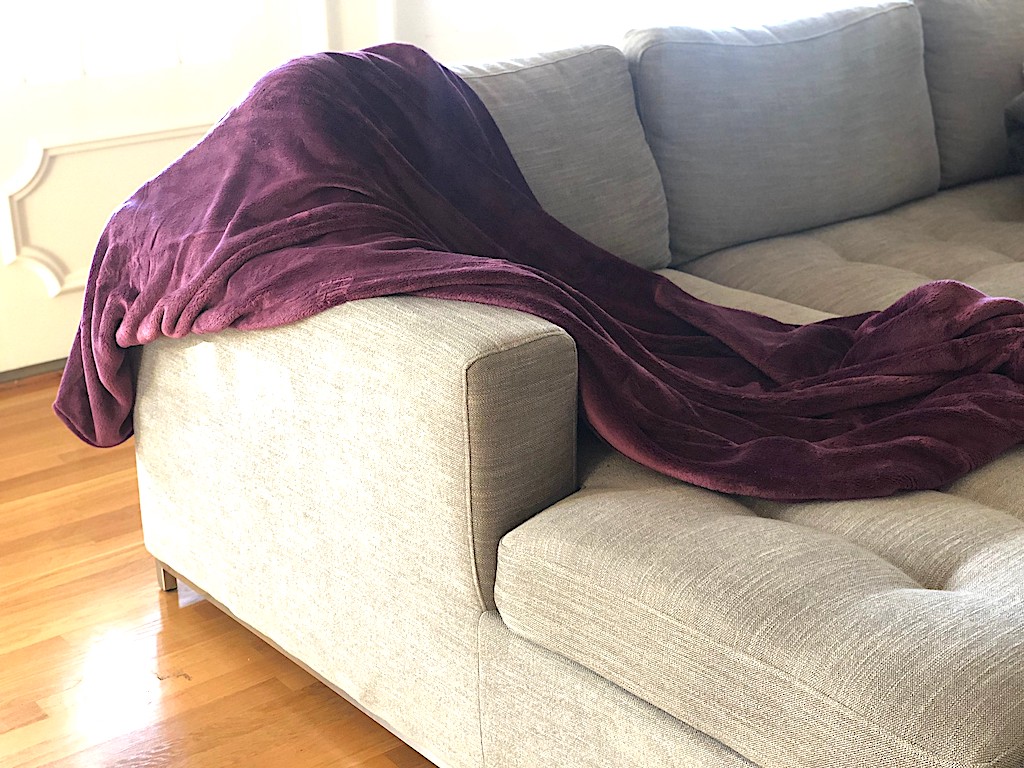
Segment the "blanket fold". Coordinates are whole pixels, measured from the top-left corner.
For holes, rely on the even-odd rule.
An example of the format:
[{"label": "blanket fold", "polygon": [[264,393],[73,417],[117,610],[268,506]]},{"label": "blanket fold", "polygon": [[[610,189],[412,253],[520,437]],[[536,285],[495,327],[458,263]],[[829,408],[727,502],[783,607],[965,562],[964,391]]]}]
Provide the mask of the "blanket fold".
[{"label": "blanket fold", "polygon": [[569,231],[539,207],[485,106],[464,82],[415,47],[393,44],[346,54],[322,54],[294,60],[267,75],[193,149],[144,186],[113,215],[98,245],[86,291],[82,319],[54,408],[75,434],[93,445],[112,446],[131,436],[135,378],[129,348],[166,336],[267,327],[292,322],[346,301],[391,294],[408,294],[491,304],[529,312],[563,327],[578,344],[582,412],[600,436],[628,456],[674,477],[716,490],[785,500],[865,497],[943,485],[1024,440],[1024,306],[1015,300],[988,297],[958,282],[927,283],[883,311],[798,326],[697,300],[660,276],[622,261]]}]

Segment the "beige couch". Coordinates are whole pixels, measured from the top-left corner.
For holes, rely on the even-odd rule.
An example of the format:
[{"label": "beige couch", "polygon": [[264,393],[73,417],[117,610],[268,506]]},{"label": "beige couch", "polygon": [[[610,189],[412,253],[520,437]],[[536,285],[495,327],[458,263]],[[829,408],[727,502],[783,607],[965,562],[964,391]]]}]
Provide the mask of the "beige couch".
[{"label": "beige couch", "polygon": [[[136,426],[145,544],[168,571],[185,578],[443,766],[921,767],[1024,766],[1024,450],[1016,450],[947,488],[876,500],[788,504],[725,496],[657,475],[614,453],[577,426],[575,349],[570,337],[545,321],[504,309],[408,297],[353,302],[287,327],[158,341],[142,353]],[[775,27],[716,32],[679,28],[630,33],[622,51],[604,45],[460,71],[489,105],[541,202],[558,218],[613,252],[655,270],[702,298],[799,322],[882,307],[911,288],[934,278],[958,278],[992,293],[1024,298],[1024,177],[1007,175],[1002,106],[1023,89],[1024,5],[1020,0],[922,0],[848,9]]]}]

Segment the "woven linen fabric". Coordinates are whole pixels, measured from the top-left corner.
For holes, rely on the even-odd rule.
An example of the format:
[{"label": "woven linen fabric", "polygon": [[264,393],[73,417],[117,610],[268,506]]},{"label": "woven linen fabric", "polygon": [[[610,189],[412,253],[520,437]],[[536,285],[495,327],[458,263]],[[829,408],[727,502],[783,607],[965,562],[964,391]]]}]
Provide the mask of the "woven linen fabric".
[{"label": "woven linen fabric", "polygon": [[664,278],[602,251],[541,210],[484,106],[468,86],[417,48],[391,44],[356,54],[326,54],[296,60],[267,75],[198,145],[137,193],[113,216],[100,241],[87,284],[83,316],[54,407],[72,431],[95,445],[113,445],[131,435],[135,380],[129,348],[165,336],[275,326],[304,318],[346,301],[402,293],[498,305],[534,314],[566,330],[577,345],[581,404],[588,423],[621,452],[667,474],[713,489],[784,499],[876,496],[941,485],[973,469],[1024,439],[1024,304],[1010,299],[989,297],[959,282],[935,282],[916,289],[882,311],[799,326],[697,300]]},{"label": "woven linen fabric", "polygon": [[[503,533],[575,489],[575,388],[572,342],[562,331],[534,317],[496,307],[396,296],[345,304],[296,323],[252,332],[235,330],[156,341],[141,354],[136,448],[145,547],[250,625],[398,730],[405,739],[454,768],[480,765],[479,703],[477,693],[477,617],[492,605],[496,542]],[[445,334],[429,332],[445,324]]]},{"label": "woven linen fabric", "polygon": [[566,226],[606,250],[637,265],[651,269],[667,266],[670,260],[668,242],[668,215],[662,181],[635,108],[635,95],[624,53],[610,46],[587,46],[509,61],[458,67],[454,70],[479,95],[499,127],[519,167],[542,207]]},{"label": "woven linen fabric", "polygon": [[571,766],[575,768],[600,768],[638,766],[649,768],[759,768],[726,746],[597,675],[585,667],[510,632],[496,613],[490,612],[480,616],[480,670],[482,735],[486,768],[536,768],[540,766]]},{"label": "woven linen fabric", "polygon": [[[878,499],[791,504],[721,496],[660,476],[586,440],[581,455],[581,490],[531,519],[502,538],[495,595],[500,616],[517,636],[575,661],[764,767],[897,766],[904,768],[1018,768],[1024,759],[1024,515],[971,500],[967,487],[952,493],[929,491]],[[1019,448],[991,464],[990,484],[1019,487],[1024,451]]]},{"label": "woven linen fabric", "polygon": [[1009,176],[957,187],[873,216],[719,251],[683,265],[686,271],[710,281],[741,290],[751,291],[834,314],[850,314],[889,304],[908,292],[933,280],[952,279],[965,282],[989,294],[1024,299],[1024,176]]},{"label": "woven linen fabric", "polygon": [[721,248],[866,215],[938,190],[939,162],[923,65],[920,16],[912,3],[892,2],[867,7],[845,9],[779,25],[750,29],[714,30],[680,27],[637,30],[627,36],[626,50],[636,83],[638,108],[665,185],[674,265]]},{"label": "woven linen fabric", "polygon": [[947,187],[1004,174],[1009,170],[1009,149],[1003,121],[1003,110],[1007,103],[1024,89],[1022,62],[1024,55],[1024,5],[1018,0],[918,0],[924,30],[925,52],[924,61],[934,114],[935,128],[941,163],[941,183]]}]

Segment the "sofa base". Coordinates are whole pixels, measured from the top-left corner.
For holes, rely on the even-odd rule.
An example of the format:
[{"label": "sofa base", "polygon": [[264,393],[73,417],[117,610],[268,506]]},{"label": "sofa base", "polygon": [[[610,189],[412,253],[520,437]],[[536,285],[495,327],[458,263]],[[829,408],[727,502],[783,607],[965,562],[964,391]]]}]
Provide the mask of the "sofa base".
[{"label": "sofa base", "polygon": [[[486,768],[532,768],[538,765],[559,765],[568,768],[595,768],[641,766],[656,768],[758,768],[753,764],[705,734],[699,732],[577,664],[515,635],[507,628],[496,611],[482,613],[479,626],[482,735]],[[156,559],[159,589],[171,592],[181,582],[440,768],[451,764],[411,738],[257,628],[239,618],[230,609],[173,567]]]},{"label": "sofa base", "polygon": [[638,767],[669,768],[757,768],[756,765],[709,736],[693,728],[567,658],[543,648],[511,632],[496,611],[481,615],[480,634],[481,713],[484,762],[487,768],[533,768],[546,765],[579,768]]},{"label": "sofa base", "polygon": [[[241,619],[222,603],[175,569],[160,561],[155,559],[158,573],[158,585],[162,591],[176,591],[179,581],[187,586],[205,600],[217,608],[304,671],[338,695],[358,710],[440,768],[448,768],[448,763],[403,734],[400,730],[367,708],[357,700],[296,656],[290,653],[269,637],[256,628]],[[174,587],[166,590],[163,585],[173,582]]]}]

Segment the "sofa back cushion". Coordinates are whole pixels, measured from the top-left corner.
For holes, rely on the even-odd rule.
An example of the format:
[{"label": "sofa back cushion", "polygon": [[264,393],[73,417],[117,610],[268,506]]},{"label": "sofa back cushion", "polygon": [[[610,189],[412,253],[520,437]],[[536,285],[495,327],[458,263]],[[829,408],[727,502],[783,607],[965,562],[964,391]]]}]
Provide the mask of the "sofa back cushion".
[{"label": "sofa back cushion", "polygon": [[872,213],[938,190],[938,153],[924,72],[920,15],[911,2],[886,2],[868,7],[848,8],[770,27],[718,30],[679,27],[633,31],[627,37],[625,49],[633,70],[640,114],[663,179],[669,207],[672,254],[676,264],[731,245],[788,233]]},{"label": "sofa back cushion", "polygon": [[934,112],[941,166],[942,186],[949,186],[1004,174],[1008,169],[1008,148],[1003,116],[1005,105],[1024,89],[1022,62],[1024,58],[1024,2],[1020,0],[918,0],[924,30],[926,70]]},{"label": "sofa back cushion", "polygon": [[661,180],[636,111],[635,98],[627,63],[621,51],[611,46],[590,46],[513,61],[453,68],[483,100],[502,132],[529,185],[546,211],[582,236],[622,258],[652,270],[669,264],[667,207]]}]

